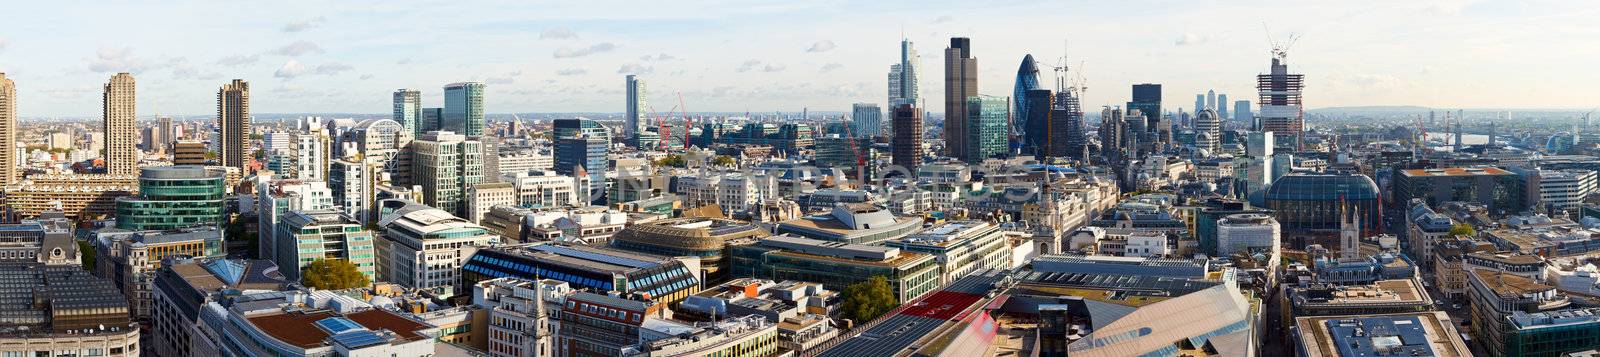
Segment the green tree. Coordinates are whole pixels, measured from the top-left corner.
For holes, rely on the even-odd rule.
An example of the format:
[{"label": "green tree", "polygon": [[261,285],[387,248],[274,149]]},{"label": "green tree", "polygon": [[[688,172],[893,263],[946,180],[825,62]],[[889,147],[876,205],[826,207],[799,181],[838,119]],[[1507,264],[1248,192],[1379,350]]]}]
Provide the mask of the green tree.
[{"label": "green tree", "polygon": [[369,285],[370,281],[367,276],[359,271],[356,265],[342,259],[319,259],[314,261],[303,270],[301,284],[308,287],[327,290],[336,290],[354,288]]},{"label": "green tree", "polygon": [[718,166],[734,166],[737,162],[730,156],[725,155],[721,155],[713,158],[712,164]]},{"label": "green tree", "polygon": [[1460,223],[1452,226],[1448,234],[1452,236],[1475,236],[1475,229],[1471,225],[1464,223]]},{"label": "green tree", "polygon": [[862,324],[872,320],[893,309],[899,304],[893,291],[884,276],[875,276],[868,280],[848,286],[843,292],[843,307],[845,316],[851,319],[857,324]]},{"label": "green tree", "polygon": [[682,168],[687,167],[687,163],[681,155],[671,154],[655,161],[655,166],[674,167]]},{"label": "green tree", "polygon": [[80,255],[80,261],[85,270],[91,272],[95,271],[96,263],[96,252],[94,246],[87,241],[79,240],[77,243]]}]

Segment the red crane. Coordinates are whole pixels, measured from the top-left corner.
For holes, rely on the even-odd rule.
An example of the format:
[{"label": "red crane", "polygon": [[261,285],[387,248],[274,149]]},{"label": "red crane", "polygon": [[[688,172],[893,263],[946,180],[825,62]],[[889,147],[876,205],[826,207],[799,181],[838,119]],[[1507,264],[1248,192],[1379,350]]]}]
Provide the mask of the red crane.
[{"label": "red crane", "polygon": [[683,121],[684,119],[683,141],[682,141],[684,149],[687,150],[690,142],[690,131],[692,127],[692,121],[687,114],[686,103],[685,105],[681,91],[677,93],[679,101],[678,105]]}]

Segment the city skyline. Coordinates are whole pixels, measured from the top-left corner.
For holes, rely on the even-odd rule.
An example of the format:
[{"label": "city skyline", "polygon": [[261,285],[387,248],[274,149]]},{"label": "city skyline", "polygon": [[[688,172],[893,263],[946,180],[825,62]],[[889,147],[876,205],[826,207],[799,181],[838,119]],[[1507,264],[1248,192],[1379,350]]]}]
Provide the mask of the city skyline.
[{"label": "city skyline", "polygon": [[[256,84],[255,113],[332,112],[386,114],[394,88],[423,88],[423,107],[442,107],[441,85],[464,81],[486,82],[485,112],[624,112],[622,76],[636,73],[651,83],[649,103],[674,103],[680,91],[692,111],[848,111],[852,102],[885,103],[884,69],[898,61],[898,42],[903,36],[919,45],[924,67],[943,66],[941,50],[952,36],[973,38],[981,95],[1010,95],[1015,62],[1030,53],[1041,63],[1042,82],[1049,82],[1065,45],[1072,67],[1081,63],[1090,88],[1082,102],[1089,108],[1126,103],[1129,84],[1160,83],[1172,94],[1215,91],[1237,95],[1252,92],[1251,76],[1266,72],[1270,53],[1264,21],[1280,42],[1295,32],[1304,37],[1290,49],[1289,64],[1313,80],[1308,108],[1361,105],[1414,105],[1457,108],[1580,108],[1594,94],[1582,59],[1598,50],[1583,45],[1600,34],[1581,24],[1597,11],[1572,1],[1536,4],[1514,2],[1426,1],[1405,3],[1255,4],[1146,3],[1109,5],[1015,3],[909,7],[891,2],[834,7],[824,3],[773,3],[722,7],[714,3],[637,5],[635,13],[617,13],[604,5],[522,4],[528,11],[508,11],[501,5],[449,14],[430,13],[422,3],[374,12],[364,5],[288,4],[256,9],[201,3],[155,8],[129,4],[39,5],[14,24],[21,28],[60,28],[0,38],[0,71],[18,83],[18,116],[92,116],[104,76],[126,71],[141,79],[140,117],[159,114],[202,115],[214,109],[210,89],[234,77]],[[144,18],[225,11],[269,14],[246,20],[204,16],[113,31],[104,26],[112,18]],[[943,102],[943,82],[922,81],[924,103]],[[1150,24],[1133,31],[1115,14],[1140,13]],[[1006,15],[1025,12],[1062,14],[1021,18]]]}]

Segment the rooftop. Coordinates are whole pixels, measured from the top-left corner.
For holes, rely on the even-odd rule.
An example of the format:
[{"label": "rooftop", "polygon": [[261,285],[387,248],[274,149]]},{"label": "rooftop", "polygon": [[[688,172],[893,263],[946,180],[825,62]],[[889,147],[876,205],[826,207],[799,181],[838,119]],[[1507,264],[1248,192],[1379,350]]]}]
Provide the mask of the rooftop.
[{"label": "rooftop", "polygon": [[1498,175],[1513,175],[1509,172],[1498,168],[1490,167],[1474,167],[1470,168],[1450,168],[1428,169],[1421,169],[1403,170],[1403,176],[1417,177],[1438,176],[1475,176]]},{"label": "rooftop", "polygon": [[1447,315],[1441,311],[1402,314],[1316,317],[1300,317],[1296,319],[1302,345],[1300,349],[1303,355],[1311,357],[1352,356],[1436,356],[1440,357],[1469,356],[1473,355],[1460,337]]},{"label": "rooftop", "polygon": [[1489,269],[1473,269],[1471,271],[1475,278],[1497,294],[1504,296],[1518,296],[1526,294],[1531,294],[1554,290],[1554,286],[1542,284],[1532,279],[1503,272]]},{"label": "rooftop", "polygon": [[420,332],[432,328],[426,324],[409,319],[384,310],[371,309],[342,316],[332,311],[291,311],[246,317],[252,324],[274,338],[301,348],[313,348],[330,345],[333,339],[338,339],[353,330],[389,331],[395,339],[401,341],[412,341],[430,337]]}]

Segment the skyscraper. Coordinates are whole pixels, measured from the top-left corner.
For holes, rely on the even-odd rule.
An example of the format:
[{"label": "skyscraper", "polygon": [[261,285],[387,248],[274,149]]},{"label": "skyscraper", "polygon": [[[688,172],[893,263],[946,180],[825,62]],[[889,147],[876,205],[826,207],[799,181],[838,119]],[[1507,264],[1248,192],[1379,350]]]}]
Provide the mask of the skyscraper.
[{"label": "skyscraper", "polygon": [[414,183],[421,186],[425,204],[459,216],[466,216],[464,195],[467,188],[482,181],[483,177],[482,149],[480,142],[459,134],[447,131],[440,131],[427,133],[413,142],[413,177]]},{"label": "skyscraper", "polygon": [[1196,147],[1202,149],[1213,152],[1217,149],[1221,136],[1220,123],[1221,125],[1221,119],[1215,110],[1206,109],[1198,112],[1195,119]]},{"label": "skyscraper", "polygon": [[[1012,107],[1015,113],[1021,114],[1026,112],[1028,98],[1027,93],[1028,91],[1042,88],[1039,82],[1038,74],[1039,70],[1031,54],[1027,54],[1023,59],[1017,74],[1013,95],[1014,106]],[[1011,132],[1021,133],[1026,126],[1025,120],[1019,120],[1012,124]]]},{"label": "skyscraper", "polygon": [[104,85],[103,98],[103,122],[106,135],[105,154],[108,175],[138,175],[138,169],[135,142],[137,137],[135,126],[135,81],[131,74],[124,72],[112,76],[109,82]]},{"label": "skyscraper", "polygon": [[891,128],[894,132],[891,141],[891,161],[893,165],[902,167],[913,172],[919,166],[921,158],[922,144],[923,120],[921,114],[921,109],[911,104],[900,104],[893,108]]},{"label": "skyscraper", "polygon": [[468,137],[475,138],[483,135],[485,123],[483,100],[485,85],[481,82],[458,82],[444,86],[445,98],[445,106],[440,130],[457,132]]},{"label": "skyscraper", "polygon": [[16,148],[17,133],[18,125],[16,115],[16,90],[15,83],[4,75],[6,73],[0,73],[0,188],[20,181],[19,175]]},{"label": "skyscraper", "polygon": [[1278,137],[1276,141],[1281,145],[1286,144],[1291,147],[1299,147],[1301,133],[1304,128],[1301,94],[1303,87],[1303,75],[1289,73],[1285,53],[1275,52],[1271,62],[1270,74],[1257,75],[1259,98],[1259,114],[1261,130],[1274,132]]},{"label": "skyscraper", "polygon": [[1069,88],[1055,95],[1055,102],[1051,109],[1050,122],[1049,146],[1053,156],[1073,158],[1086,162],[1090,160],[1088,149],[1088,138],[1081,104],[1076,88]]},{"label": "skyscraper", "polygon": [[[444,112],[443,108],[424,108],[423,107],[419,121],[420,132],[425,133],[431,131],[435,131],[442,130],[442,121],[444,116]],[[413,136],[416,137],[421,137],[420,133]]]},{"label": "skyscraper", "polygon": [[223,166],[234,167],[244,169],[249,157],[249,140],[251,120],[249,108],[249,83],[241,79],[234,79],[232,82],[221,87],[218,93],[218,116],[221,142],[219,146],[219,155]]},{"label": "skyscraper", "polygon": [[853,130],[854,137],[870,137],[875,136],[881,133],[882,119],[882,110],[876,103],[855,103],[852,108]]},{"label": "skyscraper", "polygon": [[891,109],[903,104],[909,104],[920,107],[919,99],[919,76],[920,60],[912,42],[903,38],[900,47],[900,62],[891,66],[888,76],[888,105]]},{"label": "skyscraper", "polygon": [[1099,133],[1101,144],[1101,159],[1106,163],[1115,165],[1121,163],[1125,153],[1126,144],[1129,140],[1126,130],[1126,122],[1120,109],[1105,106],[1102,111]]},{"label": "skyscraper", "polygon": [[1250,125],[1253,129],[1253,113],[1251,109],[1251,102],[1247,100],[1240,100],[1233,103],[1234,107],[1231,113],[1234,121],[1243,125]]},{"label": "skyscraper", "polygon": [[1021,141],[1023,153],[1032,155],[1037,159],[1042,159],[1047,156],[1051,156],[1049,144],[1052,139],[1051,113],[1054,104],[1053,93],[1048,89],[1034,89],[1026,91],[1026,106],[1016,113],[1018,120],[1022,122],[1022,136]]},{"label": "skyscraper", "polygon": [[647,91],[646,83],[635,75],[629,74],[625,78],[626,105],[623,132],[624,138],[631,142],[635,141],[639,133],[644,132],[648,125],[648,121],[643,111],[647,105],[646,101]]},{"label": "skyscraper", "polygon": [[1201,109],[1202,110],[1206,108],[1206,102],[1204,94],[1196,94],[1195,106],[1192,108],[1194,113],[1198,113]]},{"label": "skyscraper", "polygon": [[157,131],[162,140],[157,144],[164,153],[170,151],[171,144],[178,139],[175,132],[171,116],[161,116],[157,118]]},{"label": "skyscraper", "polygon": [[[608,132],[603,126],[589,119],[558,119],[553,122],[555,142],[554,153],[554,169],[556,173],[582,179],[580,176],[589,176],[586,180],[593,187],[579,187],[575,189],[584,191],[583,198],[599,198],[605,187],[605,173],[609,168],[607,156],[610,141]],[[588,202],[591,200],[578,200]]]},{"label": "skyscraper", "polygon": [[950,39],[950,46],[945,51],[945,107],[944,136],[947,154],[951,156],[961,156],[967,152],[968,122],[967,98],[977,95],[978,84],[976,59],[971,56],[971,42],[969,38],[956,37]]},{"label": "skyscraper", "polygon": [[1156,127],[1156,123],[1160,120],[1163,112],[1161,107],[1162,97],[1162,88],[1160,84],[1146,83],[1141,84],[1134,84],[1132,87],[1132,100],[1127,103],[1125,107],[1128,111],[1138,110],[1145,115],[1146,119],[1145,127],[1153,131]]},{"label": "skyscraper", "polygon": [[1217,112],[1219,120],[1225,121],[1230,118],[1228,107],[1230,103],[1226,94],[1218,94],[1216,103],[1214,108]]},{"label": "skyscraper", "polygon": [[418,122],[422,119],[421,94],[420,90],[400,89],[393,93],[393,120],[400,123],[415,136],[420,136],[423,132],[423,126]]},{"label": "skyscraper", "polygon": [[1205,108],[1197,108],[1196,113],[1204,109],[1215,109],[1217,105],[1217,96],[1214,90],[1208,90],[1206,94]]},{"label": "skyscraper", "polygon": [[967,147],[968,151],[962,156],[963,161],[971,163],[982,163],[984,159],[998,156],[1008,153],[1008,126],[1007,121],[1012,103],[1003,97],[987,96],[974,96],[968,98]]}]

